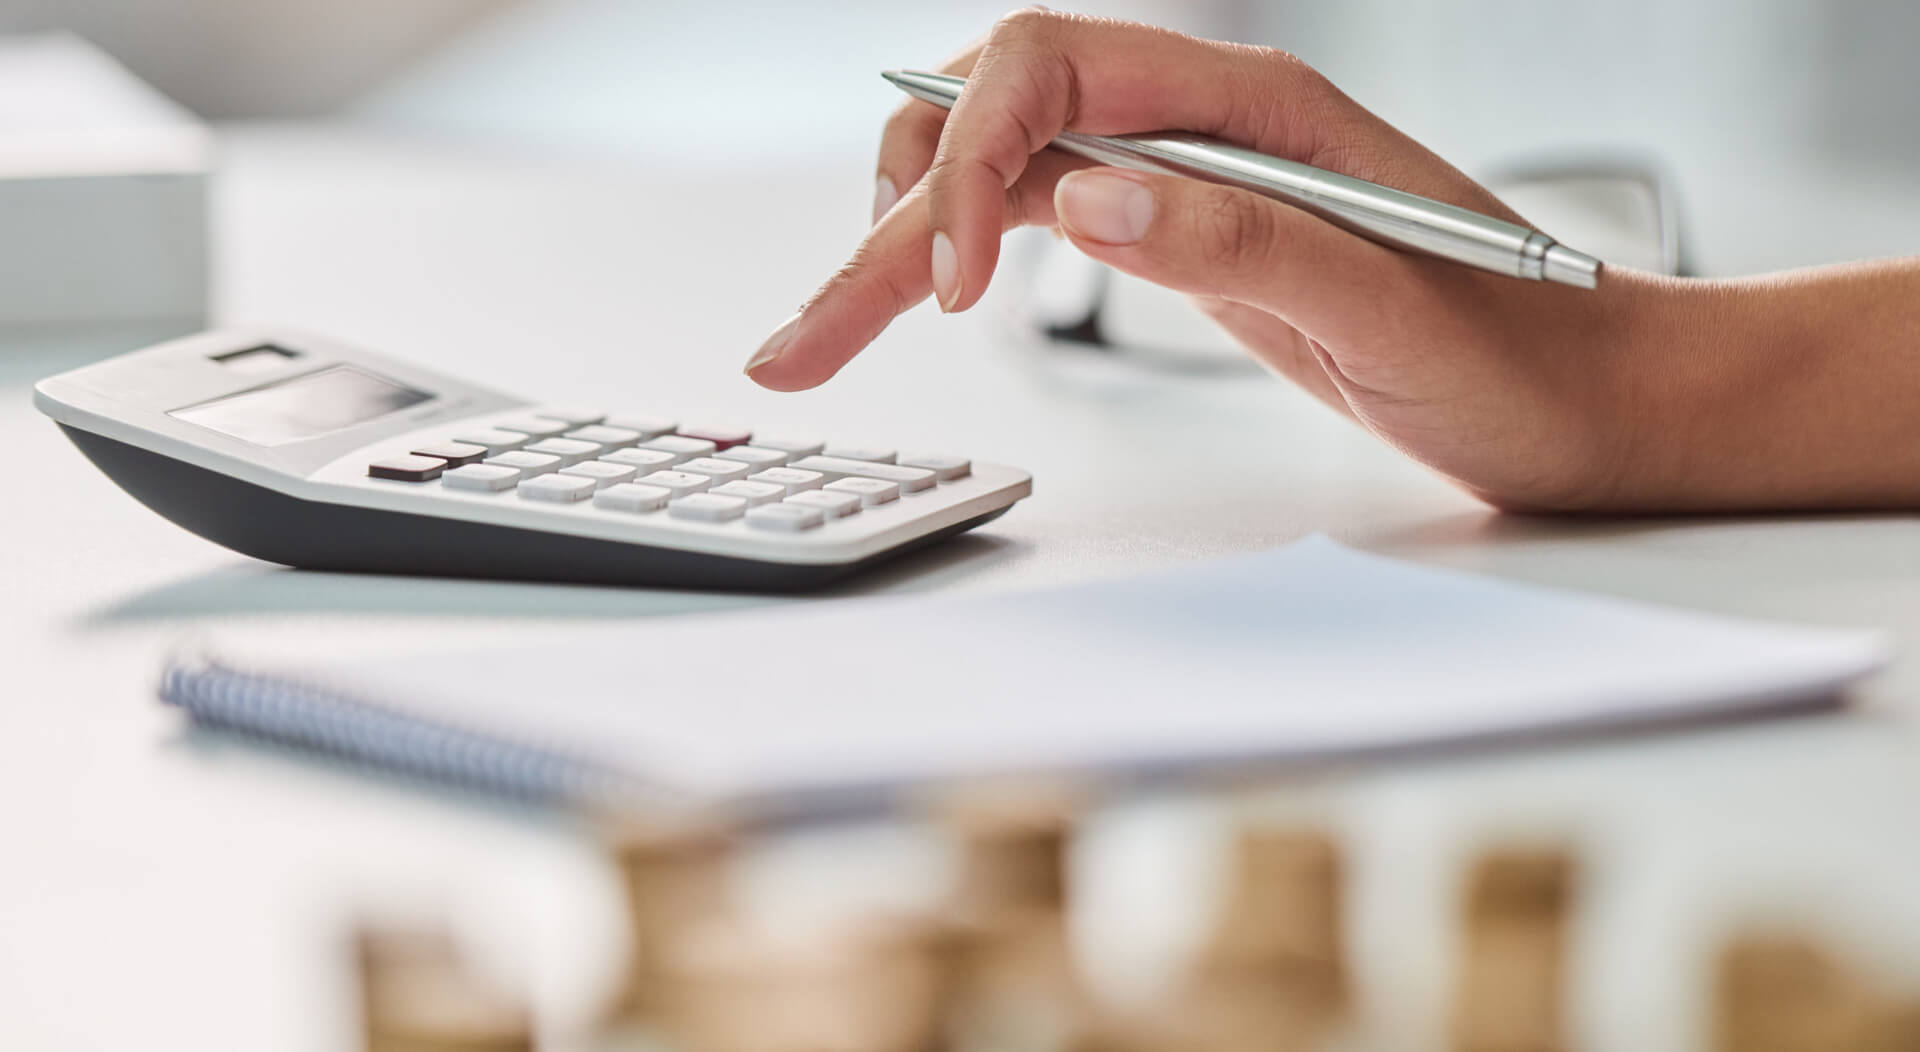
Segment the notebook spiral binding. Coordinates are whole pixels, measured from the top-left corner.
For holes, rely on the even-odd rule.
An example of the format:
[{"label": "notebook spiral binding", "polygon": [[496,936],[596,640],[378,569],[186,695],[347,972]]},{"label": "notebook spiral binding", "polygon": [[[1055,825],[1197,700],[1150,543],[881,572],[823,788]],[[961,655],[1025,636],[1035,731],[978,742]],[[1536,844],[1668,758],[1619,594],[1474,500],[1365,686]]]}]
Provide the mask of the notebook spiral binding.
[{"label": "notebook spiral binding", "polygon": [[334,686],[246,672],[199,652],[174,657],[164,670],[158,693],[163,702],[182,708],[196,724],[361,762],[372,767],[537,803],[611,806],[644,794],[630,777],[589,759],[456,726],[405,715]]}]

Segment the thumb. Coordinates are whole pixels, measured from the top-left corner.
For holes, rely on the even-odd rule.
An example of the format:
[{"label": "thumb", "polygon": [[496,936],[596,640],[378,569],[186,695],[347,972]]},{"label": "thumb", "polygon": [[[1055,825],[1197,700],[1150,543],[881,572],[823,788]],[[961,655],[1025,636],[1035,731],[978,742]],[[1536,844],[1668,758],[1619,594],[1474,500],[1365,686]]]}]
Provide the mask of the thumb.
[{"label": "thumb", "polygon": [[1180,292],[1229,300],[1257,307],[1322,340],[1347,342],[1382,324],[1395,296],[1415,288],[1416,273],[1410,258],[1357,237],[1296,208],[1247,191],[1180,176],[1149,174],[1113,168],[1091,168],[1067,174],[1056,185],[1054,205],[1063,232],[1088,256],[1146,280]]}]

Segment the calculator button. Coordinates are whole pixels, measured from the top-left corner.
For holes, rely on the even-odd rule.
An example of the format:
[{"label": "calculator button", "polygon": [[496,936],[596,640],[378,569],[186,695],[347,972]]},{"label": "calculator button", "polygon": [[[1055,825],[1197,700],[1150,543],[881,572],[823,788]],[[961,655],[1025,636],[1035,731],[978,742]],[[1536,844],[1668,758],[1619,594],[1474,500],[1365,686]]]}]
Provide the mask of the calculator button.
[{"label": "calculator button", "polygon": [[821,487],[826,479],[823,473],[782,467],[765,470],[749,476],[747,480],[779,485],[783,487],[788,494],[792,494]]},{"label": "calculator button", "polygon": [[748,465],[735,461],[718,459],[717,457],[702,457],[685,461],[677,466],[677,470],[711,476],[717,481],[728,481],[745,478],[752,470]]},{"label": "calculator button", "polygon": [[538,416],[562,421],[575,428],[598,424],[606,419],[606,413],[602,411],[571,408],[560,408],[542,407],[535,411]]},{"label": "calculator button", "polygon": [[902,454],[896,462],[901,466],[919,468],[933,471],[939,481],[943,482],[956,480],[970,475],[971,466],[969,459],[954,456],[931,454]]},{"label": "calculator button", "polygon": [[711,456],[716,450],[715,444],[710,441],[674,435],[665,435],[642,442],[639,447],[673,454],[678,462],[699,457]]},{"label": "calculator button", "polygon": [[717,450],[724,450],[747,443],[751,437],[751,432],[743,429],[719,427],[699,426],[682,426],[677,433],[684,437],[709,441],[713,443]]},{"label": "calculator button", "polygon": [[426,482],[440,476],[447,466],[447,461],[434,457],[409,454],[384,458],[370,463],[367,474],[374,478],[410,482]]},{"label": "calculator button", "polygon": [[564,420],[540,417],[523,417],[499,422],[494,426],[499,429],[524,433],[533,438],[543,438],[559,435],[575,426]]},{"label": "calculator button", "polygon": [[791,458],[789,454],[783,451],[752,445],[745,445],[723,450],[714,454],[717,459],[735,460],[748,465],[755,470],[761,470],[782,466]]},{"label": "calculator button", "polygon": [[522,478],[530,478],[553,471],[562,466],[559,457],[550,455],[518,450],[504,453],[486,460],[486,464],[513,468],[519,471]]},{"label": "calculator button", "polygon": [[635,477],[636,470],[633,466],[616,464],[596,460],[588,461],[562,468],[557,474],[592,479],[598,488],[606,488],[610,486],[631,481]]},{"label": "calculator button", "polygon": [[935,473],[926,469],[823,456],[806,457],[790,465],[796,469],[820,471],[834,478],[850,476],[873,478],[898,483],[903,491],[913,492],[930,488],[935,484]]},{"label": "calculator button", "polygon": [[825,517],[821,510],[798,504],[780,503],[753,507],[748,510],[745,517],[749,525],[759,528],[783,532],[797,532],[821,526]]},{"label": "calculator button", "polygon": [[557,474],[546,474],[520,482],[516,490],[523,499],[560,503],[573,503],[588,497],[597,489],[593,479]]},{"label": "calculator button", "polygon": [[669,505],[669,514],[676,518],[710,522],[723,522],[738,518],[746,511],[747,503],[740,498],[714,495],[709,493],[698,493],[672,500]]},{"label": "calculator button", "polygon": [[778,450],[787,454],[792,459],[820,454],[824,449],[824,443],[818,440],[785,436],[762,436],[754,437],[752,443],[755,447]]},{"label": "calculator button", "polygon": [[571,466],[585,460],[591,459],[602,453],[602,447],[597,443],[564,438],[548,438],[529,444],[525,449],[530,452],[551,455],[560,458],[562,467]]},{"label": "calculator button", "polygon": [[611,416],[604,422],[609,426],[639,432],[642,441],[655,438],[671,433],[677,425],[676,421],[666,418],[639,416]]},{"label": "calculator button", "polygon": [[521,472],[515,468],[489,464],[470,464],[446,472],[442,478],[442,485],[448,489],[481,492],[497,492],[513,488],[521,478]]},{"label": "calculator button", "polygon": [[894,450],[880,447],[842,445],[834,445],[826,448],[823,455],[831,457],[877,463],[893,463],[897,457]]},{"label": "calculator button", "polygon": [[750,507],[775,502],[785,498],[785,489],[778,485],[739,480],[726,482],[715,486],[709,492],[718,495],[733,497],[745,500]]},{"label": "calculator button", "polygon": [[605,487],[594,494],[593,502],[596,507],[623,512],[649,512],[664,508],[673,496],[669,490],[656,486],[640,484],[623,483]]},{"label": "calculator button", "polygon": [[702,475],[664,469],[636,479],[638,483],[661,487],[668,490],[676,497],[699,493],[710,487],[713,482],[712,478]]},{"label": "calculator button", "polygon": [[441,459],[446,462],[449,468],[456,468],[478,463],[489,453],[485,446],[458,442],[440,442],[426,445],[412,450],[411,454]]},{"label": "calculator button", "polygon": [[605,462],[633,466],[643,474],[651,471],[669,468],[678,463],[680,458],[673,454],[647,449],[625,448],[603,454],[599,459]]},{"label": "calculator button", "polygon": [[640,432],[627,429],[603,425],[591,425],[567,432],[563,437],[570,439],[594,442],[610,450],[633,445],[642,439]]},{"label": "calculator button", "polygon": [[877,479],[858,477],[847,477],[828,483],[825,487],[826,491],[850,494],[858,497],[863,506],[872,506],[893,501],[900,496],[900,488],[898,484]]},{"label": "calculator button", "polygon": [[452,441],[484,446],[490,456],[522,448],[529,440],[529,436],[523,433],[495,428],[478,428],[457,433]]},{"label": "calculator button", "polygon": [[857,513],[862,506],[860,498],[857,494],[819,490],[810,490],[790,495],[783,503],[820,510],[827,518],[839,518]]}]

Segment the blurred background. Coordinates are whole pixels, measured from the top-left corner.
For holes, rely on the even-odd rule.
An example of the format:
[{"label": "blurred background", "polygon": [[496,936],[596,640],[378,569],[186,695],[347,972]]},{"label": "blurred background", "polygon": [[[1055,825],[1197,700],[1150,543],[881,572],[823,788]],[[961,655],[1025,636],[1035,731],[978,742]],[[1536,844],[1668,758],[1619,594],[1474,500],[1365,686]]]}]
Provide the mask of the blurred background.
[{"label": "blurred background", "polygon": [[[1920,242],[1920,210],[1887,208],[1920,182],[1920,100],[1908,49],[1920,33],[1920,7],[1892,0],[1634,0],[1576,5],[1503,0],[1183,0],[1094,0],[1075,9],[1146,20],[1197,33],[1288,48],[1328,73],[1354,96],[1477,175],[1562,157],[1624,159],[1657,167],[1677,197],[1691,263],[1704,273],[1751,272],[1829,259],[1911,252]],[[628,0],[6,0],[0,3],[0,32],[67,28],[103,47],[164,92],[208,119],[262,121],[323,117],[406,134],[466,137],[548,151],[608,151],[663,165],[868,164],[880,119],[897,100],[873,75],[881,67],[930,65],[975,36],[1010,5],[1001,0],[813,4]]]}]

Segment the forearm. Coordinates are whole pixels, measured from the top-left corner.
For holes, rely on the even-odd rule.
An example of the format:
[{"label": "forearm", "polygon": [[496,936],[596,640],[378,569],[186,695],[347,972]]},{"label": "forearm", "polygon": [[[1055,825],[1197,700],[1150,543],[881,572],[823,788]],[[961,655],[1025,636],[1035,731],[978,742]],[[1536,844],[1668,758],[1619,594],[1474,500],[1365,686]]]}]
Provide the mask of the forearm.
[{"label": "forearm", "polygon": [[1811,269],[1738,281],[1654,281],[1636,276],[1627,298],[1640,300],[1634,343],[1623,424],[1631,433],[1611,490],[1613,510],[1699,511],[1838,508],[1920,508],[1920,258]]}]

